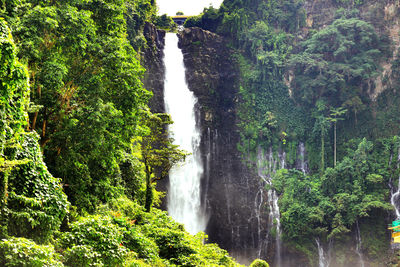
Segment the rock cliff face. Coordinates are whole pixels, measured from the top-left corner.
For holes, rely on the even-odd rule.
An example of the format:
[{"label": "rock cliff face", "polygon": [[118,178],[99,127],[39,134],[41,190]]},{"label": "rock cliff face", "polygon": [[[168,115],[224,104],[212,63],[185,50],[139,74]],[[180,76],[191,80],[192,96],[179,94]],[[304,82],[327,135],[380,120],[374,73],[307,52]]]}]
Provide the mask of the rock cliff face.
[{"label": "rock cliff face", "polygon": [[[392,65],[399,55],[400,41],[399,33],[400,29],[400,2],[397,0],[381,0],[377,1],[360,1],[365,3],[359,6],[359,12],[360,18],[372,24],[380,36],[385,38],[387,36],[391,47],[391,51],[387,59],[380,62],[382,69],[382,71],[378,77],[376,77],[374,84],[370,89],[370,96],[373,101],[376,101],[378,96],[387,88],[390,88],[396,81],[396,77],[392,77]],[[320,29],[330,24],[335,18],[336,12],[340,7],[331,0],[309,0],[304,2],[304,7],[306,11],[307,19],[306,17],[307,30],[311,28],[316,29]]]},{"label": "rock cliff face", "polygon": [[[239,71],[231,52],[222,36],[197,28],[189,28],[179,33],[179,46],[183,52],[187,83],[189,88],[198,98],[196,119],[201,131],[201,149],[204,166],[204,175],[202,179],[202,204],[208,217],[206,232],[209,236],[209,241],[217,243],[222,247],[228,250],[232,256],[244,263],[248,263],[257,258],[264,258],[273,264],[275,256],[275,240],[269,233],[272,226],[269,219],[268,194],[257,172],[257,164],[243,161],[240,152],[236,149],[239,141],[239,131],[236,125],[236,113],[237,95],[239,83]],[[164,32],[156,30],[150,23],[145,30],[145,35],[149,47],[144,51],[143,62],[147,70],[144,80],[144,84],[147,89],[152,91],[154,95],[151,101],[151,108],[153,112],[164,112],[163,92],[165,72],[163,62]],[[158,190],[168,192],[168,180],[158,182]],[[166,209],[165,201],[161,207]],[[290,252],[284,251],[285,255]]]},{"label": "rock cliff face", "polygon": [[[202,186],[202,202],[209,217],[209,222],[206,230],[211,242],[215,242],[227,250],[235,257],[244,262],[259,256],[261,239],[265,239],[267,230],[265,203],[261,201],[267,197],[256,196],[260,186],[260,178],[244,164],[235,146],[239,141],[239,134],[236,125],[236,94],[238,90],[239,76],[235,60],[231,58],[232,52],[227,47],[222,37],[210,32],[197,28],[184,29],[179,35],[180,39],[179,45],[183,52],[186,71],[186,78],[189,88],[198,98],[198,122],[202,132],[201,147],[203,158],[205,173]],[[261,213],[257,210],[258,206],[264,207]]]},{"label": "rock cliff face", "polygon": [[153,92],[153,96],[150,101],[149,105],[152,111],[157,113],[161,113],[165,111],[164,104],[164,87],[165,69],[163,61],[164,56],[165,34],[166,34],[164,30],[159,30],[152,24],[146,22],[144,29],[144,36],[147,42],[147,46],[142,52],[142,65],[146,68],[146,72],[144,76],[143,83],[145,88]]},{"label": "rock cliff face", "polygon": [[[186,71],[186,78],[189,88],[198,97],[197,122],[202,132],[201,149],[205,170],[202,182],[202,204],[209,218],[206,231],[211,242],[215,242],[228,251],[241,262],[246,263],[255,258],[264,258],[274,265],[275,257],[275,240],[270,233],[271,227],[268,193],[264,188],[255,163],[245,163],[236,148],[239,138],[239,133],[236,124],[236,107],[238,100],[237,95],[240,79],[238,69],[232,54],[225,41],[221,36],[198,28],[188,28],[179,33],[179,45],[183,52]],[[372,86],[370,95],[372,100],[379,101],[379,94],[397,82],[400,75],[392,70],[393,62],[399,58],[400,41],[399,37],[400,21],[399,17],[400,5],[399,0],[386,0],[384,1],[370,1],[360,8],[360,16],[373,25],[381,36],[387,35],[391,41],[393,55],[388,57],[387,61],[381,63],[383,71]],[[149,46],[144,52],[143,61],[147,71],[144,81],[145,87],[155,93],[150,106],[154,112],[164,112],[163,90],[164,84],[163,48],[165,32],[157,30],[149,24],[145,27],[145,36]],[[338,7],[332,4],[332,0],[310,0],[303,3],[307,16],[307,27],[303,30],[319,29],[328,25],[334,20],[335,11]],[[353,237],[356,233],[354,228],[347,244],[322,244],[328,254],[332,254],[331,266],[357,265],[359,260],[355,252]],[[317,250],[315,255],[298,255],[298,251],[288,250],[283,243],[282,254],[282,266],[303,266],[318,265]],[[346,263],[335,260],[336,250],[346,256]],[[296,161],[295,166],[286,166],[304,170],[304,162]],[[166,191],[168,180],[158,184],[159,190]],[[345,252],[340,252],[340,247],[352,248]],[[284,151],[275,151],[269,153],[278,155]]]},{"label": "rock cliff face", "polygon": [[[143,78],[143,84],[145,88],[153,93],[153,97],[150,99],[149,106],[153,113],[161,113],[165,112],[164,97],[164,82],[165,78],[164,53],[165,39],[166,31],[157,29],[152,23],[146,23],[144,29],[144,38],[145,36],[147,47],[141,52],[142,65],[145,67],[146,71]],[[157,185],[157,190],[164,192],[167,192],[168,188],[168,180],[161,180]],[[164,202],[160,204],[162,209],[166,210],[166,203]]]}]

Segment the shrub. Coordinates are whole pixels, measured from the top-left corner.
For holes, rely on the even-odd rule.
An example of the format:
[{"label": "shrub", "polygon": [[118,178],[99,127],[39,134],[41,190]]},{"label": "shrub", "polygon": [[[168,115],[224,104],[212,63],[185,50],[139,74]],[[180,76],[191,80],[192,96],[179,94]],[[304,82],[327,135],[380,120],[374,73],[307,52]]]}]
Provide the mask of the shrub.
[{"label": "shrub", "polygon": [[2,110],[0,114],[0,204],[1,236],[5,237],[13,235],[32,239],[38,242],[47,242],[51,236],[59,227],[68,209],[68,202],[58,179],[54,178],[48,171],[43,161],[42,153],[38,143],[38,135],[33,132],[27,134],[24,130],[28,116],[26,111],[29,104],[29,93],[28,72],[26,68],[17,61],[16,50],[10,31],[2,18],[0,18],[0,106]]},{"label": "shrub", "polygon": [[[60,243],[61,248],[66,249],[70,248],[70,254],[77,253],[84,253],[85,251],[90,252],[88,256],[81,254],[83,260],[89,261],[95,253],[99,254],[103,264],[107,266],[116,266],[123,263],[128,254],[128,250],[122,245],[123,237],[123,229],[113,223],[112,217],[97,215],[95,216],[82,217],[71,225],[71,232],[66,232],[61,236]],[[82,246],[86,246],[83,248],[73,248],[76,246]]]},{"label": "shrub", "polygon": [[137,253],[140,259],[141,258],[151,260],[158,258],[159,249],[155,242],[147,237],[142,233],[138,227],[132,227],[132,228],[126,231],[124,235],[124,245],[129,249]]},{"label": "shrub", "polygon": [[229,256],[227,252],[214,244],[204,244],[207,237],[203,232],[193,236],[185,231],[183,225],[176,222],[164,212],[153,208],[151,212],[144,212],[143,207],[132,201],[126,198],[118,198],[99,208],[98,212],[105,216],[111,217],[114,224],[124,231],[122,244],[134,253],[136,257],[127,258],[125,265],[130,266],[203,266],[240,266],[233,261]]},{"label": "shrub", "polygon": [[250,267],[269,267],[269,264],[266,262],[260,259],[257,259],[253,261],[250,265]]},{"label": "shrub", "polygon": [[20,148],[16,149],[15,156],[16,160],[27,160],[27,162],[18,166],[11,171],[8,180],[8,194],[7,205],[4,213],[8,222],[8,234],[14,236],[19,236],[32,239],[37,242],[42,243],[47,242],[54,232],[58,230],[68,210],[69,204],[66,196],[61,187],[60,180],[53,177],[48,171],[44,163],[38,142],[38,137],[36,133],[23,134],[23,141]]},{"label": "shrub", "polygon": [[177,264],[181,264],[178,259],[182,256],[188,256],[196,252],[193,247],[190,243],[185,237],[184,231],[180,231],[164,228],[160,228],[149,225],[145,227],[147,235],[154,239],[156,243],[160,249],[160,257],[167,259],[172,259],[173,263]]},{"label": "shrub", "polygon": [[77,245],[67,249],[64,253],[64,259],[65,257],[64,263],[68,266],[84,267],[87,266],[103,266],[103,265],[100,259],[101,258],[101,254],[93,250],[93,247],[84,245]]},{"label": "shrub", "polygon": [[40,267],[45,266],[64,266],[59,260],[60,255],[56,254],[54,250],[53,246],[38,245],[34,242],[30,240],[23,238],[17,238],[13,237],[9,239],[3,239],[0,243],[0,265],[3,266],[17,266],[15,267],[24,266]]}]

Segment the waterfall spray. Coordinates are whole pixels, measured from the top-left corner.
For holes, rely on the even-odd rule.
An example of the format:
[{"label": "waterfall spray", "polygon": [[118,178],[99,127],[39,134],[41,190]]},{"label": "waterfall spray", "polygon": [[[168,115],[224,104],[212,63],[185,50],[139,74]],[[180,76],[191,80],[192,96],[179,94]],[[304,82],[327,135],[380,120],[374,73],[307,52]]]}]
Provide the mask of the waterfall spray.
[{"label": "waterfall spray", "polygon": [[302,174],[307,174],[308,172],[307,161],[306,163],[305,156],[305,146],[303,142],[300,142],[299,147],[300,156],[299,154],[300,162],[300,164],[299,169],[304,173]]},{"label": "waterfall spray", "polygon": [[196,124],[195,115],[195,107],[197,100],[193,93],[189,90],[185,81],[185,71],[182,52],[178,47],[178,38],[176,34],[171,33],[167,33],[166,38],[166,43],[164,52],[165,56],[164,61],[166,69],[166,74],[164,98],[166,110],[171,116],[174,122],[169,128],[169,133],[175,138],[175,144],[180,146],[180,148],[190,153],[183,165],[176,166],[172,168],[169,175],[170,181],[167,207],[169,215],[179,222],[183,223],[188,231],[192,234],[205,230],[207,220],[201,205],[200,184],[203,173],[203,166],[200,153],[200,132]]},{"label": "waterfall spray", "polygon": [[[258,174],[261,178],[263,182],[261,187],[263,188],[265,184],[272,185],[272,178],[271,174],[275,173],[277,167],[284,168],[286,164],[286,157],[285,152],[279,153],[278,157],[279,161],[274,159],[272,149],[271,147],[269,151],[265,156],[262,147],[258,147],[257,160]],[[275,248],[275,266],[280,267],[282,260],[281,251],[281,231],[280,216],[280,212],[278,204],[278,197],[276,191],[271,188],[268,191],[268,204],[270,213],[269,214],[269,220],[268,224],[270,227],[275,224],[276,229]],[[262,242],[259,242],[259,255],[261,254]],[[255,204],[256,210],[261,208],[261,205],[257,205],[257,198]],[[259,214],[262,212],[260,210],[255,214]],[[260,224],[259,227],[259,232],[260,230]],[[259,217],[258,220],[259,223]]]},{"label": "waterfall spray", "polygon": [[358,221],[356,221],[356,252],[359,257],[359,259],[360,267],[364,267],[365,265],[363,258],[362,251],[362,243],[360,231]]},{"label": "waterfall spray", "polygon": [[[392,187],[391,203],[392,205],[395,209],[396,216],[396,220],[400,220],[400,207],[399,203],[400,191],[400,175],[398,179],[398,185],[396,193]],[[400,164],[400,146],[398,149],[397,167],[399,170]]]},{"label": "waterfall spray", "polygon": [[319,267],[328,267],[329,265],[329,263],[326,257],[326,253],[324,251],[323,247],[320,243],[320,241],[317,237],[315,240],[315,241],[317,245],[319,259],[318,264],[319,262]]}]

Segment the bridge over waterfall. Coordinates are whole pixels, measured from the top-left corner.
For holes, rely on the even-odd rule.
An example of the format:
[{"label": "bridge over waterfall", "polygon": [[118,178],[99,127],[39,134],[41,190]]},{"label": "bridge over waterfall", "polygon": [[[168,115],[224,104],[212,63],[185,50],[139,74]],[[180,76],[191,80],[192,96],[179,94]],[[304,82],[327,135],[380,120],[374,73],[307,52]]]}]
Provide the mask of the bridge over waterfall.
[{"label": "bridge over waterfall", "polygon": [[184,24],[188,17],[189,16],[182,15],[178,15],[176,16],[172,16],[172,18],[176,24],[180,25],[181,27]]}]

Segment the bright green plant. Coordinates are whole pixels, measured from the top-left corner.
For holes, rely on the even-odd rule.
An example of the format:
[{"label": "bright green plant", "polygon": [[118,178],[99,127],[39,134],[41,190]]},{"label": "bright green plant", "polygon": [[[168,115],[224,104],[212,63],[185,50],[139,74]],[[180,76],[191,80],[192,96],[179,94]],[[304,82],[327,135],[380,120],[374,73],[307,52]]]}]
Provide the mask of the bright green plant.
[{"label": "bright green plant", "polygon": [[[137,255],[137,259],[142,260],[142,264],[149,264],[152,266],[174,265],[195,266],[219,265],[226,266],[240,266],[231,259],[227,252],[219,247],[215,244],[203,244],[208,237],[202,233],[193,236],[185,231],[183,225],[175,222],[164,212],[157,209],[152,209],[151,212],[145,212],[143,207],[125,198],[119,198],[100,208],[98,212],[107,217],[107,214],[113,218],[113,223],[124,230],[124,236],[122,244]],[[138,261],[134,261],[136,265]]]},{"label": "bright green plant", "polygon": [[8,239],[4,239],[0,241],[0,266],[14,267],[27,266],[36,267],[49,266],[60,267],[64,266],[60,259],[61,257],[54,250],[53,246],[50,245],[46,246],[42,245],[38,245],[32,241],[24,238],[17,238],[13,237]]},{"label": "bright green plant", "polygon": [[66,249],[70,248],[67,253],[68,260],[73,262],[74,258],[82,263],[94,260],[100,255],[101,263],[107,266],[117,266],[123,263],[128,254],[128,249],[123,244],[123,229],[114,223],[112,218],[108,216],[97,216],[82,217],[77,221],[71,224],[71,231],[63,233],[59,241],[61,249]]},{"label": "bright green plant", "polygon": [[[122,173],[121,165],[134,166],[136,161],[130,157],[130,140],[136,133],[139,115],[138,110],[145,106],[150,95],[142,86],[140,79],[144,71],[140,64],[136,53],[128,42],[127,35],[133,44],[139,38],[145,22],[151,20],[155,14],[155,2],[150,0],[134,1],[123,0],[111,1],[78,1],[57,2],[49,1],[26,1],[30,9],[17,8],[19,19],[14,21],[15,35],[18,40],[19,55],[29,66],[32,92],[31,99],[42,109],[36,109],[30,117],[29,128],[38,132],[49,170],[66,184],[66,190],[71,202],[82,210],[93,211],[96,205],[123,194],[126,181],[135,180],[139,177],[127,177],[122,179],[122,175],[132,175],[129,171]],[[130,189],[130,197],[136,197]]]},{"label": "bright green plant", "polygon": [[269,264],[266,262],[262,260],[258,259],[254,260],[250,265],[250,267],[269,267]]},{"label": "bright green plant", "polygon": [[1,221],[2,231],[1,235],[5,236],[12,235],[31,238],[38,242],[47,242],[55,231],[57,231],[68,209],[68,204],[66,196],[63,191],[59,180],[54,178],[48,171],[43,161],[42,153],[38,144],[38,136],[34,133],[25,133],[24,128],[27,121],[28,96],[29,90],[26,69],[16,61],[16,50],[10,33],[4,21],[0,19],[0,77],[2,81],[0,86],[1,96],[1,113],[2,119],[0,125],[1,132],[0,141],[1,148],[0,153],[0,174],[2,179],[1,190]]},{"label": "bright green plant", "polygon": [[173,138],[169,137],[166,128],[169,124],[172,124],[172,120],[168,114],[153,114],[148,111],[144,111],[141,115],[142,119],[141,123],[144,130],[143,136],[133,141],[135,143],[140,146],[141,154],[140,159],[144,165],[146,176],[146,194],[145,207],[146,211],[150,211],[153,201],[153,183],[156,181],[161,180],[167,177],[171,168],[176,164],[184,160],[187,154],[176,145],[173,144]]}]

